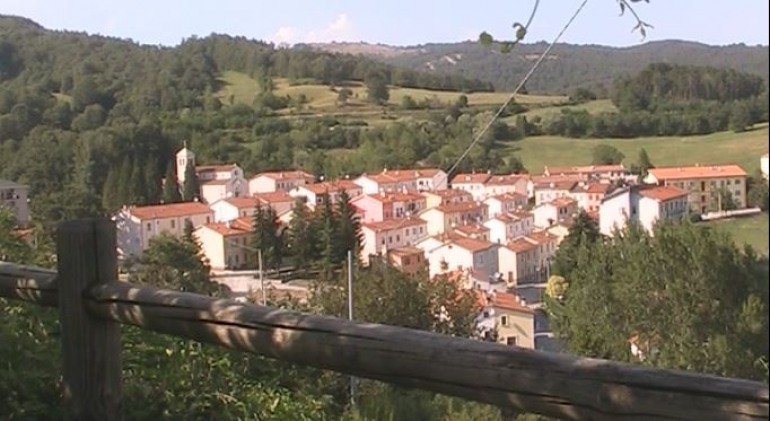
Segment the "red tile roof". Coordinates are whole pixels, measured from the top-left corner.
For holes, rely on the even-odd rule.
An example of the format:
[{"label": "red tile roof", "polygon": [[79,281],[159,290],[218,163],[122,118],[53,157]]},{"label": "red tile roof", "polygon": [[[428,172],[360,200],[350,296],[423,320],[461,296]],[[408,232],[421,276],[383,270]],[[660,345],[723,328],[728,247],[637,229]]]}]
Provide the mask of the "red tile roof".
[{"label": "red tile roof", "polygon": [[501,202],[518,202],[525,201],[529,198],[525,195],[520,193],[514,192],[509,192],[500,194],[490,197],[485,200],[497,200]]},{"label": "red tile roof", "polygon": [[401,247],[389,249],[386,252],[390,255],[401,257],[415,255],[423,255],[424,251],[423,250],[413,246],[405,246]]},{"label": "red tile roof", "polygon": [[534,314],[534,310],[526,306],[526,302],[516,294],[505,292],[493,292],[490,296],[486,304],[491,307],[512,311],[530,314]]},{"label": "red tile roof", "polygon": [[434,195],[443,198],[465,197],[472,198],[472,194],[464,190],[456,189],[444,189],[446,190],[426,191],[420,194],[427,195]]},{"label": "red tile roof", "polygon": [[470,238],[456,236],[451,240],[451,244],[469,251],[473,253],[485,250],[495,246],[493,243],[486,241]]},{"label": "red tile roof", "polygon": [[354,191],[361,191],[362,187],[349,180],[338,180],[334,181],[329,181],[312,184],[307,184],[302,187],[316,194],[322,194],[341,191],[342,189],[349,192]]},{"label": "red tile roof", "polygon": [[473,224],[468,224],[458,225],[452,228],[455,231],[467,235],[480,234],[489,233],[490,229],[480,224],[475,223]]},{"label": "red tile roof", "polygon": [[314,181],[314,176],[304,171],[298,170],[290,170],[286,171],[275,171],[265,172],[257,174],[250,179],[253,179],[259,177],[267,177],[276,180],[295,180],[304,179],[310,182]]},{"label": "red tile roof", "polygon": [[601,165],[579,166],[563,167],[545,166],[544,171],[545,174],[554,175],[565,174],[563,175],[578,174],[593,174],[611,172],[625,172],[626,170],[622,163],[617,165]]},{"label": "red tile roof", "polygon": [[481,212],[486,205],[484,204],[480,204],[474,201],[470,202],[449,203],[441,205],[432,209],[435,209],[444,213],[455,213],[462,212],[477,211]]},{"label": "red tile roof", "polygon": [[298,200],[287,193],[289,192],[281,191],[273,192],[259,193],[253,194],[253,198],[258,201],[262,204],[269,204],[290,202],[292,203]]},{"label": "red tile roof", "polygon": [[663,202],[677,198],[688,196],[688,192],[679,188],[671,186],[653,186],[646,188],[640,188],[639,195],[655,200]]},{"label": "red tile roof", "polygon": [[253,220],[249,217],[241,217],[243,218],[238,218],[229,222],[214,223],[203,225],[207,228],[213,230],[221,235],[226,237],[228,236],[248,234],[253,233]]},{"label": "red tile roof", "polygon": [[655,177],[658,181],[684,179],[715,178],[738,177],[744,177],[748,174],[739,165],[716,165],[714,166],[700,166],[678,167],[672,167],[654,168],[648,170],[649,174]]},{"label": "red tile roof", "polygon": [[550,242],[556,241],[558,238],[557,236],[546,231],[536,231],[527,235],[525,239],[531,240],[531,241],[541,245]]},{"label": "red tile roof", "polygon": [[141,220],[151,219],[160,218],[158,219],[181,217],[205,214],[213,214],[213,211],[205,204],[198,202],[188,202],[184,203],[179,203],[144,206],[129,208],[130,214]]},{"label": "red tile roof", "polygon": [[407,202],[424,201],[425,197],[421,194],[416,192],[390,192],[386,193],[372,194],[366,195],[382,203]]},{"label": "red tile roof", "polygon": [[451,181],[451,184],[485,184],[492,174],[487,173],[459,173],[454,176]]},{"label": "red tile roof", "polygon": [[406,218],[404,219],[396,219],[374,222],[362,223],[362,227],[369,229],[376,232],[390,231],[392,230],[401,229],[423,225],[424,227],[427,223],[423,220],[418,218]]},{"label": "red tile roof", "polygon": [[538,245],[530,241],[523,237],[519,237],[507,243],[506,247],[516,253],[521,253],[531,251],[537,249]]},{"label": "red tile roof", "polygon": [[224,199],[225,202],[239,209],[249,208],[257,206],[258,199],[254,197],[233,197]]},{"label": "red tile roof", "polygon": [[526,181],[529,177],[525,175],[512,174],[507,175],[493,175],[486,181],[485,185],[495,185],[499,186],[504,185],[514,185],[522,181]]},{"label": "red tile roof", "polygon": [[399,182],[406,182],[419,179],[417,178],[430,178],[435,176],[441,172],[441,169],[431,168],[418,168],[414,169],[383,170],[383,172],[376,174],[364,174],[363,176],[383,184]]},{"label": "red tile roof", "polygon": [[558,207],[565,207],[572,206],[577,204],[576,200],[573,199],[568,197],[560,197],[553,199],[550,203]]}]

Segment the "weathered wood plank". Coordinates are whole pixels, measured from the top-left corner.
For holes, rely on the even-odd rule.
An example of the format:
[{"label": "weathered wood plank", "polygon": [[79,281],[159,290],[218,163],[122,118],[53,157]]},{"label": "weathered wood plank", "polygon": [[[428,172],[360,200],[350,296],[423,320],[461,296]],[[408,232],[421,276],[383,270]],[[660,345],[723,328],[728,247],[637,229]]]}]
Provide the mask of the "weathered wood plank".
[{"label": "weathered wood plank", "polygon": [[2,297],[30,302],[45,306],[56,306],[58,297],[55,280],[56,272],[43,268],[0,261],[0,297]]},{"label": "weathered wood plank", "polygon": [[768,387],[760,383],[673,371],[652,369],[613,362],[531,351],[495,344],[382,325],[357,323],[329,317],[315,316],[183,293],[115,282],[91,288],[86,304],[92,314],[108,319],[235,349],[261,354],[278,359],[402,385],[422,388],[478,401],[566,419],[584,420],[649,419],[699,420],[741,420],[768,419]]},{"label": "weathered wood plank", "polygon": [[81,421],[122,420],[120,325],[110,320],[92,317],[86,310],[84,303],[86,290],[91,287],[117,280],[116,230],[113,223],[105,219],[88,219],[66,222],[59,227],[57,238],[59,306],[62,348],[65,419]]}]

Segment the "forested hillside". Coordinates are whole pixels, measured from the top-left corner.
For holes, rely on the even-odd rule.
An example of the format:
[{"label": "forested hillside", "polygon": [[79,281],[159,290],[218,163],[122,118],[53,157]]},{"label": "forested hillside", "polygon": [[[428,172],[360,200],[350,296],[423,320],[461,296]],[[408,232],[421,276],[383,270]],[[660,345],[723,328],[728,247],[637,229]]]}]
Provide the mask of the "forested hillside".
[{"label": "forested hillside", "polygon": [[[711,46],[692,42],[676,41],[659,41],[626,48],[589,45],[557,44],[547,59],[527,84],[529,93],[550,93],[563,94],[579,87],[593,88],[599,85],[608,87],[615,77],[636,74],[652,62],[727,68],[759,75],[767,81],[770,70],[768,46],[747,46],[743,45]],[[509,54],[501,54],[498,50],[487,48],[475,42],[431,44],[411,47],[394,47],[339,43],[327,44],[313,44],[312,48],[332,51],[360,53],[384,62],[419,70],[427,70],[439,74],[458,74],[491,82],[499,90],[512,90],[546,46],[545,42],[517,45]]]}]

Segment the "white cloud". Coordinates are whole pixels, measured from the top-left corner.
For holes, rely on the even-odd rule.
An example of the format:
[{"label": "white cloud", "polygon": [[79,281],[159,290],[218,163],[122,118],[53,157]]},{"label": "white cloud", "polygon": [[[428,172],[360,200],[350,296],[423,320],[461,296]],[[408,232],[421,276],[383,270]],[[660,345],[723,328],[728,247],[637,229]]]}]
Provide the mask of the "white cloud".
[{"label": "white cloud", "polygon": [[283,26],[278,28],[271,38],[272,41],[278,44],[312,43],[338,41],[348,41],[352,39],[354,35],[354,28],[346,13],[342,13],[331,22],[321,29],[304,29],[288,26]]}]

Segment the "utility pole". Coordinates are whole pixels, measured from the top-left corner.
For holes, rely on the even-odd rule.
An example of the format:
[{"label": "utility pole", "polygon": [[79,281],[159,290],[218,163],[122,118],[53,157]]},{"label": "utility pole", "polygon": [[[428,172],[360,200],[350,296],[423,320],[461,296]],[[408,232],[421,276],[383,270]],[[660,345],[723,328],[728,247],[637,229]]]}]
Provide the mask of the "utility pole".
[{"label": "utility pole", "polygon": [[[348,250],[348,275],[347,279],[348,283],[348,314],[349,320],[353,321],[353,255],[352,250]],[[356,378],[352,375],[350,378],[350,401],[351,407],[355,407],[356,383]]]},{"label": "utility pole", "polygon": [[262,296],[262,305],[266,307],[266,295],[264,279],[263,264],[262,252],[261,249],[258,249],[258,268],[260,285]]}]

